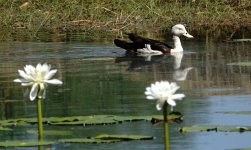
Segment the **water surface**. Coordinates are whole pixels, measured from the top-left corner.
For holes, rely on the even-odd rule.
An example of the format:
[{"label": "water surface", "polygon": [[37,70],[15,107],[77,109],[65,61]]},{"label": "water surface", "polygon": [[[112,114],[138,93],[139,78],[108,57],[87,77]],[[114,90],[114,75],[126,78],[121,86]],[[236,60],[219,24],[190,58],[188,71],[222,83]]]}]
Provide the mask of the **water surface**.
[{"label": "water surface", "polygon": [[[17,70],[22,69],[25,64],[50,63],[52,67],[58,69],[57,77],[65,83],[61,87],[49,86],[47,97],[43,104],[43,117],[55,116],[59,117],[72,116],[105,114],[120,115],[143,115],[162,114],[154,108],[156,102],[146,100],[144,95],[145,87],[156,81],[165,80],[177,82],[181,87],[179,91],[186,94],[186,98],[178,103],[174,110],[184,114],[184,123],[170,125],[170,139],[171,149],[178,150],[201,150],[243,148],[250,148],[251,133],[247,132],[242,133],[222,132],[205,132],[179,133],[178,129],[183,126],[190,125],[222,125],[249,126],[251,122],[251,115],[226,114],[223,112],[244,111],[251,111],[251,80],[250,75],[251,67],[228,66],[230,62],[251,61],[251,54],[250,43],[215,43],[193,42],[189,41],[182,44],[186,51],[182,54],[159,56],[144,56],[126,55],[124,50],[116,47],[111,43],[53,43],[20,42],[1,43],[0,54],[0,119],[5,119],[29,117],[36,117],[36,104],[27,99],[27,89],[21,87],[16,83],[12,83],[13,79],[18,78]],[[137,141],[108,144],[59,144],[48,146],[52,149],[68,150],[75,149],[111,150],[116,149],[164,149],[162,131],[162,125],[153,126],[150,122],[141,122],[125,123],[113,125],[99,126],[45,126],[44,129],[62,130],[72,132],[64,138],[73,138],[95,136],[99,134],[133,134],[154,136],[155,140]],[[4,132],[0,134],[0,141],[11,140],[27,140],[36,138],[36,135],[27,134],[25,127],[18,127],[12,132]],[[62,138],[62,135],[54,136],[47,135],[46,140]],[[36,125],[28,127],[36,129]],[[28,148],[15,148],[19,150]]]}]

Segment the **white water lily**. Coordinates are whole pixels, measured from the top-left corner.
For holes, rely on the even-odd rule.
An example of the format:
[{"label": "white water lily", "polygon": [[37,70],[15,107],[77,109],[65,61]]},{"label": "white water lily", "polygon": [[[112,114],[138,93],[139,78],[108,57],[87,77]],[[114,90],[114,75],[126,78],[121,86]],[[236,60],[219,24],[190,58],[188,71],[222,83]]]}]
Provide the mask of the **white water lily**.
[{"label": "white water lily", "polygon": [[30,97],[31,102],[32,101],[37,98],[37,97],[41,99],[45,99],[45,96],[47,84],[61,85],[63,82],[57,79],[51,79],[55,74],[58,71],[55,69],[51,70],[51,66],[46,63],[45,62],[42,66],[40,63],[35,67],[31,65],[26,65],[24,68],[24,70],[18,70],[19,74],[22,78],[20,79],[15,79],[14,82],[22,83],[20,84],[23,86],[32,86],[29,97]]},{"label": "white water lily", "polygon": [[171,106],[171,110],[175,105],[176,107],[176,103],[175,100],[180,100],[185,97],[185,95],[180,93],[181,94],[175,94],[175,93],[179,88],[179,86],[174,82],[169,83],[168,81],[159,81],[161,82],[156,82],[149,87],[146,88],[145,94],[147,99],[152,100],[157,100],[157,102],[156,106],[157,110],[161,110],[165,102]]}]

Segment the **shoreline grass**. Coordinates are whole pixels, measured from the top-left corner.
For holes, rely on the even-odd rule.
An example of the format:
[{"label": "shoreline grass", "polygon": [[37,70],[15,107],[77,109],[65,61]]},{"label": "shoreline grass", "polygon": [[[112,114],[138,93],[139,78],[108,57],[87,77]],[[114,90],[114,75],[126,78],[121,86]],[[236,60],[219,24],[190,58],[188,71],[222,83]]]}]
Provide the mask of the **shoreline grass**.
[{"label": "shoreline grass", "polygon": [[114,36],[123,36],[123,32],[137,32],[141,34],[146,34],[150,33],[155,34],[169,33],[171,26],[177,23],[187,24],[188,29],[203,35],[205,31],[218,34],[227,38],[236,32],[244,30],[250,32],[251,24],[251,0],[162,0],[144,0],[140,1],[132,0],[81,0],[67,0],[61,1],[57,0],[53,1],[49,0],[40,1],[34,0],[35,1],[22,0],[18,1],[8,0],[9,1],[0,0],[0,6],[1,10],[0,15],[1,22],[0,27],[1,31],[0,42],[8,39],[13,40],[34,40],[41,39],[41,35],[50,35],[55,37],[55,40],[67,40],[72,39],[66,36],[74,35],[74,33],[83,33],[89,39],[104,38]]}]

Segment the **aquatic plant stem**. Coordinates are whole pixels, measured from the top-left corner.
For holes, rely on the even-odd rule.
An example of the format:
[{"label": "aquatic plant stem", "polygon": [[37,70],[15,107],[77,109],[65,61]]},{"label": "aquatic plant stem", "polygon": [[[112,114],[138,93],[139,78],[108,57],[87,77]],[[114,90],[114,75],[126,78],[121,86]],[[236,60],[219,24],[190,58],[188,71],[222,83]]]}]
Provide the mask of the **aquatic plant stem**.
[{"label": "aquatic plant stem", "polygon": [[42,114],[41,101],[42,100],[38,98],[37,101],[37,112],[38,126],[38,137],[40,143],[43,139],[43,129]]},{"label": "aquatic plant stem", "polygon": [[164,123],[163,121],[164,129],[164,138],[165,150],[169,150],[170,149],[169,140],[169,133],[168,120],[167,109],[168,105],[166,101],[163,106],[163,111]]}]

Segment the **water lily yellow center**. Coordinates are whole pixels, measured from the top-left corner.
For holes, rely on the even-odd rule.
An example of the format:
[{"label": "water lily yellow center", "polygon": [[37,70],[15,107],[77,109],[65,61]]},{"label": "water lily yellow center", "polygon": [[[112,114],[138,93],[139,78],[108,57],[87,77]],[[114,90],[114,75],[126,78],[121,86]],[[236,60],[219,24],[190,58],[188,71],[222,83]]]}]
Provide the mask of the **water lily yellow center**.
[{"label": "water lily yellow center", "polygon": [[35,80],[35,82],[39,84],[40,83],[42,83],[44,79],[43,80],[43,75],[42,77],[40,73],[40,76],[39,73]]}]

